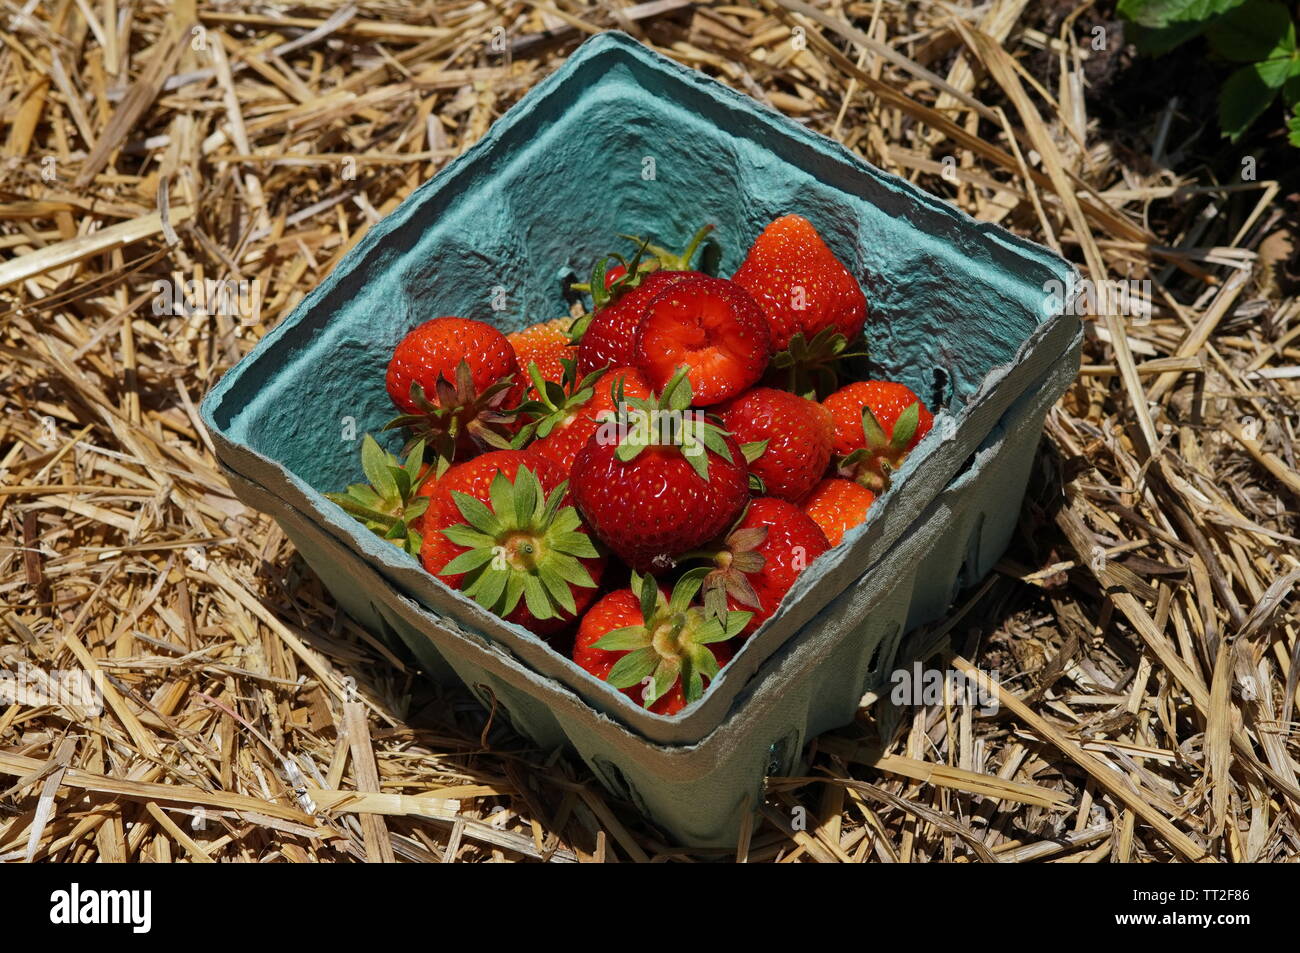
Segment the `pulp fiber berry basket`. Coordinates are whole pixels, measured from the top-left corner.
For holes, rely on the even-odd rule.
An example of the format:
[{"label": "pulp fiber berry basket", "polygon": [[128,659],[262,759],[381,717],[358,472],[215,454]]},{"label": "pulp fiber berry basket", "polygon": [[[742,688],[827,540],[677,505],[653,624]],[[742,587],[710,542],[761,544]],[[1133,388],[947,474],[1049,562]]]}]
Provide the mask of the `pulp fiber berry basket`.
[{"label": "pulp fiber berry basket", "polygon": [[[990,570],[1010,537],[1045,414],[1078,371],[1080,327],[1044,289],[1075,287],[1074,268],[1051,252],[981,222],[697,72],[680,67],[618,32],[591,38],[494,125],[484,138],[377,224],[321,284],[206,395],[201,411],[231,485],[243,502],[274,517],[344,609],[372,632],[408,646],[431,679],[462,682],[540,746],[573,748],[603,782],[684,844],[733,845],[745,812],[760,803],[764,776],[795,771],[806,738],[851,720],[863,694],[882,683],[904,632],[943,613],[956,591]],[[909,384],[936,412],[933,430],[910,455],[865,522],[802,574],[778,611],[719,674],[701,700],[673,717],[650,713],[521,629],[498,618],[425,572],[416,559],[375,536],[321,494],[359,480],[358,444],[340,435],[374,433],[395,413],[383,385],[388,356],[407,329],[442,313],[482,319],[508,331],[567,313],[564,291],[569,275],[583,274],[619,233],[635,231],[671,245],[710,221],[722,245],[721,274],[731,274],[765,224],[789,211],[807,216],[863,286],[869,302],[868,346],[878,374]]]}]

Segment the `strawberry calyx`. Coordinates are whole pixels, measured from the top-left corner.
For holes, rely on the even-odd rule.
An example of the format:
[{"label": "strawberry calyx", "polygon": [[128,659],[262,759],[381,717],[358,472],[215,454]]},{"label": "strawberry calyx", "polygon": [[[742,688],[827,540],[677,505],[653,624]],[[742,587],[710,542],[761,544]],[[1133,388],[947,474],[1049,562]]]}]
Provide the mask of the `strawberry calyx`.
[{"label": "strawberry calyx", "polygon": [[699,551],[683,558],[704,558],[714,564],[706,569],[702,584],[704,611],[708,617],[724,619],[728,612],[729,598],[737,604],[761,610],[761,602],[750,578],[752,574],[761,573],[766,563],[766,558],[760,550],[770,532],[768,526],[740,527],[746,515],[742,512],[735,525],[717,549]]},{"label": "strawberry calyx", "polygon": [[414,527],[427,509],[429,498],[419,492],[436,469],[424,464],[424,441],[418,439],[412,444],[404,462],[384,451],[370,433],[363,437],[361,452],[362,467],[369,484],[351,484],[344,493],[326,492],[324,496],[334,502],[376,534],[394,543],[413,556],[419,556],[422,539]]},{"label": "strawberry calyx", "polygon": [[869,406],[863,405],[862,416],[865,445],[842,458],[837,468],[840,475],[855,480],[877,494],[889,489],[892,473],[901,467],[919,425],[920,415],[920,403],[915,401],[904,409],[895,422],[891,436],[887,435]]},{"label": "strawberry calyx", "polygon": [[454,544],[466,549],[439,570],[438,575],[465,575],[461,590],[489,611],[506,618],[524,600],[529,613],[538,621],[558,617],[562,610],[574,616],[577,611],[572,587],[595,588],[596,582],[581,560],[600,557],[590,537],[584,532],[575,507],[562,505],[567,492],[567,481],[546,495],[536,475],[526,465],[519,468],[513,481],[498,471],[489,489],[490,505],[468,494],[453,490],[451,498],[465,521],[440,530]]},{"label": "strawberry calyx", "polygon": [[[820,329],[809,341],[801,331],[794,334],[787,348],[774,354],[770,364],[772,381],[792,392],[808,399],[819,400],[835,390],[839,381],[838,366],[844,360],[866,356],[866,350],[850,350],[850,341],[832,326]],[[860,337],[857,343],[865,343]]]},{"label": "strawberry calyx", "polygon": [[605,632],[592,646],[607,651],[625,651],[606,676],[606,681],[618,689],[630,688],[649,680],[642,697],[644,707],[649,708],[680,681],[686,703],[698,700],[703,694],[703,678],[713,679],[719,671],[718,662],[708,645],[731,639],[740,633],[754,614],[744,611],[727,613],[721,618],[707,615],[703,608],[693,603],[709,570],[705,566],[684,573],[675,585],[670,596],[665,598],[653,576],[633,573],[630,587],[640,600],[642,623]]},{"label": "strawberry calyx", "polygon": [[510,430],[518,410],[503,406],[513,384],[513,374],[504,377],[480,391],[475,386],[469,364],[463,358],[456,369],[454,383],[449,381],[440,373],[435,384],[435,400],[431,401],[420,384],[413,381],[410,388],[410,399],[418,412],[400,415],[384,425],[384,431],[405,427],[412,432],[412,441],[407,444],[408,449],[416,439],[423,440],[437,455],[439,472],[445,469],[467,441],[480,448],[511,449]]},{"label": "strawberry calyx", "polygon": [[561,361],[564,370],[561,382],[543,380],[536,362],[530,362],[528,372],[536,397],[525,402],[518,409],[519,418],[528,420],[511,441],[513,449],[521,449],[534,439],[544,438],[573,419],[595,396],[596,386],[609,368],[601,368],[577,379],[576,362],[567,359]]},{"label": "strawberry calyx", "polygon": [[708,480],[708,455],[710,451],[730,463],[735,463],[726,439],[729,434],[699,411],[691,409],[692,394],[687,365],[677,369],[656,398],[624,398],[620,381],[616,384],[614,395],[616,411],[602,411],[596,439],[603,443],[617,443],[616,459],[628,464],[649,447],[677,448],[701,480]]}]

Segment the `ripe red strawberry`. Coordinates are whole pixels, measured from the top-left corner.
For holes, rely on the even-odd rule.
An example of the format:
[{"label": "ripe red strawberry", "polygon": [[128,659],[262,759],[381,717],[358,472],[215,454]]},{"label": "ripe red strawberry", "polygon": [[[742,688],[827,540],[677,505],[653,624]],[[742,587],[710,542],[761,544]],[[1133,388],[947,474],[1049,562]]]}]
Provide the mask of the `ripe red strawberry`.
[{"label": "ripe red strawberry", "polygon": [[722,618],[707,616],[702,608],[692,604],[701,584],[702,572],[695,571],[682,577],[668,599],[660,592],[653,577],[634,575],[631,589],[619,589],[603,597],[583,617],[573,648],[573,659],[581,668],[608,682],[656,714],[673,715],[701,697],[706,685],[733,656],[733,640],[749,619],[749,612],[724,613]]},{"label": "ripe red strawberry", "polygon": [[841,476],[856,479],[877,492],[887,487],[890,473],[899,467],[906,456],[932,428],[933,416],[911,389],[901,383],[873,380],[852,383],[826,398],[822,405],[832,414],[835,430],[833,444],[836,453],[844,456],[839,468]]},{"label": "ripe red strawberry", "polygon": [[800,505],[803,510],[822,530],[831,546],[839,545],[847,531],[864,520],[876,495],[868,488],[854,481],[840,478],[829,478],[818,483]]},{"label": "ripe red strawberry", "polygon": [[561,466],[567,478],[577,454],[597,430],[601,413],[615,410],[619,399],[651,397],[651,391],[639,369],[623,367],[588,375],[576,384],[569,384],[570,376],[562,383],[546,382],[541,384],[541,397],[520,407],[521,417],[528,420],[515,439],[515,446],[527,446],[531,452],[547,457]]},{"label": "ripe red strawberry", "polygon": [[[577,346],[571,343],[569,334],[573,319],[565,317],[533,325],[507,335],[507,339],[513,348],[519,369],[527,376],[530,364],[536,364],[543,380],[561,382],[564,372],[563,360],[577,360]],[[527,397],[534,398],[539,395],[531,384],[527,389]]]},{"label": "ripe red strawberry", "polygon": [[436,454],[447,461],[486,446],[509,446],[510,418],[506,412],[518,405],[523,386],[513,349],[503,333],[484,322],[454,317],[438,317],[416,327],[399,342],[387,368],[386,385],[391,400],[403,413],[385,428],[406,427],[427,441]]},{"label": "ripe red strawberry", "polygon": [[763,453],[750,461],[750,472],[761,479],[768,495],[791,501],[800,500],[823,476],[831,459],[833,425],[830,413],[822,405],[786,391],[760,387],[748,391],[715,409],[724,427],[742,446],[765,442]]},{"label": "ripe red strawberry", "polygon": [[828,328],[850,340],[861,334],[867,311],[865,297],[857,281],[833,253],[809,221],[799,215],[786,215],[770,223],[755,241],[733,279],[748,290],[771,322],[773,351],[786,350],[795,334],[802,334],[809,343],[820,332]]},{"label": "ripe red strawberry", "polygon": [[684,372],[677,374],[656,401],[634,399],[626,402],[622,413],[605,421],[575,458],[571,475],[574,500],[588,525],[606,545],[637,571],[662,571],[672,567],[675,556],[696,548],[719,535],[736,519],[748,499],[748,467],[739,445],[691,408],[691,388]]},{"label": "ripe red strawberry", "polygon": [[573,287],[589,291],[593,298],[593,315],[575,325],[574,334],[579,339],[578,372],[583,376],[604,367],[633,365],[635,332],[650,300],[667,286],[684,275],[698,273],[690,271],[690,262],[714,226],[706,225],[696,232],[686,249],[680,255],[630,236],[623,236],[639,243],[640,247],[629,262],[620,255],[606,255],[596,261],[590,282]]},{"label": "ripe red strawberry", "polygon": [[727,536],[724,546],[713,556],[715,567],[704,580],[704,599],[706,610],[711,615],[744,610],[755,613],[741,634],[746,637],[760,627],[774,612],[801,572],[831,547],[821,528],[795,504],[781,499],[762,497],[752,501],[742,518]]},{"label": "ripe red strawberry", "polygon": [[578,373],[584,375],[607,366],[629,366],[635,364],[635,336],[649,302],[669,285],[694,272],[655,271],[644,276],[638,285],[596,309],[590,323],[583,332],[578,347]]},{"label": "ripe red strawberry", "polygon": [[704,406],[717,403],[745,391],[759,380],[768,365],[770,332],[762,313],[746,291],[729,280],[702,275],[691,275],[669,285],[650,302],[636,332],[636,363],[645,373],[652,387],[663,388],[681,366],[687,367],[695,405]]},{"label": "ripe red strawberry", "polygon": [[422,525],[421,559],[426,569],[454,589],[460,589],[489,610],[542,636],[551,635],[576,619],[593,601],[605,565],[574,508],[567,504],[567,486],[557,465],[523,451],[496,451],[452,467],[436,482]]},{"label": "ripe red strawberry", "polygon": [[816,397],[835,389],[835,363],[863,352],[850,352],[850,346],[860,339],[867,314],[866,299],[857,281],[832,252],[809,221],[797,215],[786,215],[769,224],[756,240],[732,280],[749,290],[771,325],[774,372],[783,372],[785,387],[804,396]]}]

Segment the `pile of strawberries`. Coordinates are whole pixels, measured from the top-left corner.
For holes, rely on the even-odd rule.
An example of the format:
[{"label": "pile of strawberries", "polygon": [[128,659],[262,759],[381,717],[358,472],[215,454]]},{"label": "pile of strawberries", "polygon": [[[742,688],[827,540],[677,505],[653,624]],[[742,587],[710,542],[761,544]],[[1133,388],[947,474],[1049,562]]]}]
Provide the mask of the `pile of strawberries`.
[{"label": "pile of strawberries", "polygon": [[362,465],[369,482],[329,497],[374,531],[419,557],[427,571],[496,614],[529,630],[658,714],[672,714],[697,699],[748,636],[773,614],[799,574],[861,522],[903,459],[931,429],[932,413],[901,383],[867,379],[836,389],[836,369],[862,340],[868,305],[860,286],[805,218],[790,214],[768,225],[730,280],[690,269],[690,262],[709,235],[706,226],[680,255],[642,241],[630,259],[614,254],[598,260],[584,289],[593,299],[590,314],[540,323],[508,336],[482,321],[440,316],[415,327],[397,346],[387,370],[386,387],[400,414],[390,425],[411,435],[402,460],[385,453],[370,435],[363,440]]}]

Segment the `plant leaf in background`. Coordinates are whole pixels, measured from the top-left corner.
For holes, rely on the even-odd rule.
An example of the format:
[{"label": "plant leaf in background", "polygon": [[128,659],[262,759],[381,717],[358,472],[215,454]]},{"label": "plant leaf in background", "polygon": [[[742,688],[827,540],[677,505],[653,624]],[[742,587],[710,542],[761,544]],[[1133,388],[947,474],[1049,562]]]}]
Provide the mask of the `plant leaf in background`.
[{"label": "plant leaf in background", "polygon": [[[1220,92],[1219,122],[1222,133],[1234,142],[1273,104],[1280,89],[1288,108],[1300,101],[1300,55],[1297,51],[1295,26],[1288,6],[1276,0],[1120,0],[1117,10],[1128,22],[1128,37],[1143,54],[1159,55],[1204,32],[1211,52],[1225,61],[1248,64],[1231,73]],[[1289,120],[1290,141],[1296,142]]]},{"label": "plant leaf in background", "polygon": [[1292,145],[1300,149],[1300,102],[1293,107],[1293,111],[1287,126],[1289,134],[1289,140]]},{"label": "plant leaf in background", "polygon": [[1274,0],[1252,0],[1215,20],[1207,32],[1207,40],[1212,51],[1225,59],[1242,63],[1290,58],[1296,51],[1295,30],[1287,6]]},{"label": "plant leaf in background", "polygon": [[1242,5],[1247,0],[1120,0],[1117,7],[1119,14],[1133,26],[1127,31],[1129,39],[1134,42],[1140,52],[1149,55],[1160,55],[1201,34],[1213,19]]},{"label": "plant leaf in background", "polygon": [[1219,120],[1223,133],[1235,142],[1272,102],[1288,79],[1300,65],[1300,61],[1293,59],[1266,60],[1241,67],[1230,76],[1221,92]]}]

